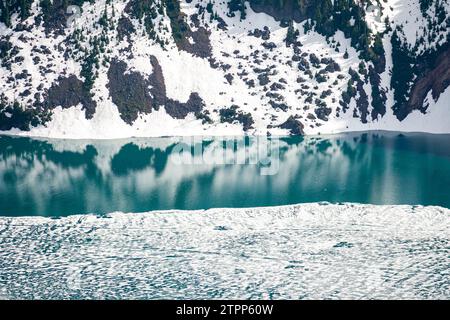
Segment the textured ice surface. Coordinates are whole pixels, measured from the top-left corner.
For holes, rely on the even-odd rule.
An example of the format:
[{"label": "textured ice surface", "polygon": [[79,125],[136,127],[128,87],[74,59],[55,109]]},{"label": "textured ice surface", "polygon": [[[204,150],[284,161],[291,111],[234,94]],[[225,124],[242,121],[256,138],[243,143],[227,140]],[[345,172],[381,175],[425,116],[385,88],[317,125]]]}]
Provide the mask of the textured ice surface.
[{"label": "textured ice surface", "polygon": [[105,299],[128,298],[136,299],[179,298],[285,298],[300,299],[325,298],[338,299],[342,298],[449,299],[450,272],[450,210],[437,207],[403,206],[380,206],[347,204],[335,205],[318,203],[283,207],[240,209],[214,209],[203,211],[172,211],[135,214],[114,213],[103,217],[88,215],[57,219],[39,218],[0,218],[0,296],[11,298],[96,298]]},{"label": "textured ice surface", "polygon": [[[163,48],[149,38],[142,23],[132,22],[136,31],[130,35],[130,40],[119,41],[116,28],[106,30],[99,28],[98,21],[108,7],[105,0],[98,0],[93,3],[84,2],[83,13],[78,22],[78,30],[88,35],[78,42],[80,46],[90,48],[90,36],[103,37],[106,33],[110,40],[105,50],[111,56],[127,62],[130,71],[141,72],[146,78],[152,71],[150,56],[156,57],[161,67],[168,97],[185,103],[192,92],[197,92],[205,103],[204,110],[208,111],[213,123],[205,124],[191,113],[184,119],[174,119],[163,107],[149,114],[141,114],[131,127],[123,121],[107,87],[109,64],[99,65],[98,76],[92,88],[93,99],[98,104],[93,119],[87,120],[80,104],[65,110],[60,106],[53,110],[53,119],[45,126],[40,126],[24,132],[14,129],[8,132],[13,134],[72,139],[179,136],[227,136],[244,134],[241,123],[221,123],[218,110],[236,104],[244,113],[250,113],[255,123],[246,133],[252,135],[286,135],[289,131],[277,127],[291,117],[300,117],[307,135],[325,134],[354,131],[383,130],[414,132],[450,133],[449,108],[450,86],[434,101],[430,90],[425,114],[416,109],[401,122],[393,113],[394,92],[391,87],[392,65],[391,35],[398,25],[404,32],[403,42],[417,55],[447,41],[450,30],[443,18],[439,30],[432,30],[431,25],[437,23],[421,13],[419,0],[394,0],[370,1],[383,7],[380,19],[366,9],[366,19],[372,32],[382,32],[384,50],[386,54],[386,69],[381,75],[380,89],[386,93],[386,115],[364,123],[360,118],[355,99],[351,99],[350,108],[345,112],[339,102],[350,78],[349,69],[358,70],[362,59],[341,30],[328,39],[314,31],[304,32],[304,22],[293,24],[299,32],[302,53],[316,55],[320,58],[331,58],[339,64],[342,72],[329,73],[325,82],[310,79],[309,72],[298,69],[293,61],[293,49],[283,43],[288,30],[272,17],[264,13],[256,13],[247,4],[246,19],[241,20],[239,13],[229,18],[227,0],[198,0],[180,1],[181,14],[188,21],[207,3],[214,3],[214,13],[228,24],[227,30],[221,29],[207,11],[200,15],[200,23],[208,29],[212,50],[212,58],[222,66],[214,69],[208,60],[178,49],[172,36],[170,19],[166,14],[153,21],[158,38],[167,43]],[[50,88],[60,76],[76,75],[81,79],[81,61],[77,61],[65,54],[68,41],[63,37],[49,37],[43,27],[14,31],[0,23],[0,35],[11,42],[24,61],[12,63],[12,70],[0,67],[0,89],[11,102],[16,101],[25,106],[30,104],[29,99],[39,92],[38,87]],[[320,98],[331,110],[328,122],[307,117],[316,107],[305,100],[306,95],[298,91],[301,87],[297,80],[298,76],[308,80],[308,92],[320,96],[322,92],[331,88],[331,96]],[[285,111],[272,107],[273,98],[267,95],[269,91],[259,84],[257,70],[273,67],[277,73],[269,76],[273,85],[283,78],[288,84],[276,90],[282,102],[290,107]],[[116,26],[121,17],[128,17],[124,10],[129,0],[115,0],[113,16],[110,10],[109,17]],[[270,28],[270,39],[277,47],[270,50],[264,48],[265,40],[249,35],[249,30]],[[364,88],[369,104],[368,113],[373,112],[371,86],[365,83]],[[17,75],[26,69],[32,76],[26,80],[7,81]],[[35,0],[27,23],[34,23],[39,0]],[[450,16],[450,1],[438,1],[442,4],[444,17]],[[32,47],[45,45],[52,54],[38,54]],[[427,13],[435,20],[439,20],[435,5],[431,5]],[[392,30],[386,32],[385,19],[390,21]],[[245,83],[250,79],[257,85],[251,88]],[[13,15],[13,27],[18,23],[18,15]],[[33,55],[41,59],[40,63],[33,62]],[[230,84],[225,75],[234,76]],[[69,34],[74,31],[75,25],[67,29]],[[332,43],[340,44],[337,52]],[[320,72],[319,68],[313,68],[313,73]],[[349,55],[348,59],[343,58],[346,51]],[[41,73],[39,67],[49,71]],[[31,93],[22,95],[27,90]]]}]

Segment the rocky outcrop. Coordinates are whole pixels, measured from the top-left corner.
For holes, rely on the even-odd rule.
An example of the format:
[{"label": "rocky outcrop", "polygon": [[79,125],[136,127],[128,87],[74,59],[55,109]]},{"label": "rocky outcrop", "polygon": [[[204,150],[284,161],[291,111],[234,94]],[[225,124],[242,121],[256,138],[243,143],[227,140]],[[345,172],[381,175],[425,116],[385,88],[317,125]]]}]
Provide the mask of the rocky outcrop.
[{"label": "rocky outcrop", "polygon": [[248,131],[249,129],[253,127],[254,121],[251,115],[251,114],[243,112],[240,110],[239,106],[235,105],[233,105],[229,108],[224,108],[220,110],[220,121],[223,123],[241,123],[244,131]]},{"label": "rocky outcrop", "polygon": [[112,100],[117,107],[122,118],[126,123],[131,125],[137,118],[140,113],[150,113],[154,107],[158,110],[158,106],[154,104],[153,99],[150,95],[149,91],[150,81],[137,72],[130,72],[126,73],[127,65],[125,62],[116,59],[111,62],[108,73],[108,77],[109,81],[108,86]]},{"label": "rocky outcrop", "polygon": [[42,16],[39,16],[39,22],[42,18],[45,30],[47,34],[52,33],[59,35],[64,34],[65,30],[67,26],[67,21],[71,14],[66,12],[69,5],[82,6],[83,2],[87,1],[89,0],[53,0],[52,2],[48,1],[42,1]]},{"label": "rocky outcrop", "polygon": [[203,110],[204,103],[199,94],[193,91],[185,104],[167,97],[165,82],[161,67],[156,57],[151,56],[150,60],[153,70],[152,74],[146,79],[142,74],[133,71],[127,72],[127,65],[124,61],[113,60],[108,72],[108,77],[109,81],[108,86],[112,100],[117,106],[122,119],[128,124],[132,125],[134,121],[138,118],[139,114],[147,114],[154,110],[158,110],[161,106],[165,107],[166,112],[174,118],[183,119],[190,113],[198,114]]},{"label": "rocky outcrop", "polygon": [[164,106],[167,113],[174,118],[183,119],[190,113],[199,114],[204,107],[204,103],[200,96],[195,92],[191,93],[188,101],[184,103],[168,98],[166,94],[166,89],[165,82],[161,67],[156,57],[152,56],[151,55],[150,60],[153,69],[153,73],[149,78],[149,82],[151,86],[150,92],[153,97],[153,103],[157,106]]},{"label": "rocky outcrop", "polygon": [[118,21],[117,32],[119,40],[123,40],[125,37],[129,41],[130,41],[130,37],[135,31],[135,29],[131,21],[128,17],[123,16],[122,15]]},{"label": "rocky outcrop", "polygon": [[[179,50],[182,50],[202,58],[207,58],[211,56],[212,49],[209,41],[210,32],[203,27],[197,24],[196,26],[197,30],[193,32],[187,23],[185,14],[180,9],[180,4],[178,0],[164,0],[167,9],[167,13],[170,19],[171,23],[172,35]],[[195,18],[193,22],[197,21]]]},{"label": "rocky outcrop", "polygon": [[286,121],[278,126],[280,128],[289,130],[291,135],[304,135],[304,125],[297,119],[292,116],[290,116]]},{"label": "rocky outcrop", "polygon": [[289,0],[283,1],[283,4],[279,3],[272,3],[275,1],[257,0],[250,0],[250,5],[252,9],[256,12],[263,12],[275,18],[276,20],[281,21],[281,20],[288,21],[293,20],[297,22],[300,22],[304,20],[313,15],[315,6],[317,3],[313,0]]},{"label": "rocky outcrop", "polygon": [[59,106],[63,108],[69,108],[81,104],[87,119],[91,119],[95,112],[97,103],[92,99],[91,94],[85,87],[83,82],[74,75],[70,75],[69,77],[61,77],[50,87],[45,96],[45,106],[50,109],[53,109]]}]

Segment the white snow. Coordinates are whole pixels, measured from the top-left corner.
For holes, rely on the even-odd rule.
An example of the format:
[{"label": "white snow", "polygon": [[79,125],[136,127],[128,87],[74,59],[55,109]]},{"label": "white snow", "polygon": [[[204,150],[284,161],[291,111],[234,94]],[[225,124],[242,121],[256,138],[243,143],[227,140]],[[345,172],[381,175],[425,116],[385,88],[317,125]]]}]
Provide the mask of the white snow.
[{"label": "white snow", "polygon": [[7,298],[69,299],[267,299],[448,299],[450,295],[447,276],[450,232],[450,210],[438,207],[404,206],[375,206],[371,205],[315,203],[280,207],[233,209],[212,209],[204,211],[168,211],[133,214],[113,213],[103,217],[88,215],[57,219],[33,217],[19,218],[0,218],[0,277],[0,293]]}]

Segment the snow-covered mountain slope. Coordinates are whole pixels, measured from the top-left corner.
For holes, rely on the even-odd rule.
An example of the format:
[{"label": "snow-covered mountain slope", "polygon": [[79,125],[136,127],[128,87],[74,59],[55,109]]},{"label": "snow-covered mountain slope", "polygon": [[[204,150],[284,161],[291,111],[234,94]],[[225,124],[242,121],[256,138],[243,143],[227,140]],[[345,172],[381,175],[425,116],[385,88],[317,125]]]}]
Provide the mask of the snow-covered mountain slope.
[{"label": "snow-covered mountain slope", "polygon": [[[272,134],[310,134],[377,129],[407,131],[450,132],[450,3],[446,0],[389,0],[385,1],[329,0],[242,1],[230,0],[71,0],[20,1],[1,2],[0,43],[1,54],[0,83],[1,92],[0,131],[9,133],[72,138],[111,138],[135,136]],[[81,15],[67,13],[68,5],[81,5]]]}]

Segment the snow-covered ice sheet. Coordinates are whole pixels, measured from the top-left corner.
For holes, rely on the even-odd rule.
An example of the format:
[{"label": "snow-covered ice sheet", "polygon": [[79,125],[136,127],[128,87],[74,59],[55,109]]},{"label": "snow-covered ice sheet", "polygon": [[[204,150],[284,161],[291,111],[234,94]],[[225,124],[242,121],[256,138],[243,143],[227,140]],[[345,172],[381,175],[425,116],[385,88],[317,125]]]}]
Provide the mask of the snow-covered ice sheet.
[{"label": "snow-covered ice sheet", "polygon": [[212,209],[204,211],[170,211],[126,214],[114,213],[104,216],[87,215],[56,219],[39,217],[11,218],[0,218],[0,296],[8,298],[89,298],[112,299],[120,298],[145,299],[213,298],[296,299],[328,298],[387,299],[449,299],[450,210],[438,207],[402,206],[375,206],[371,205],[315,203],[280,207],[240,209]]}]

